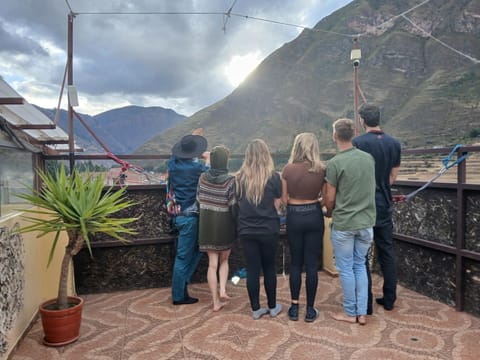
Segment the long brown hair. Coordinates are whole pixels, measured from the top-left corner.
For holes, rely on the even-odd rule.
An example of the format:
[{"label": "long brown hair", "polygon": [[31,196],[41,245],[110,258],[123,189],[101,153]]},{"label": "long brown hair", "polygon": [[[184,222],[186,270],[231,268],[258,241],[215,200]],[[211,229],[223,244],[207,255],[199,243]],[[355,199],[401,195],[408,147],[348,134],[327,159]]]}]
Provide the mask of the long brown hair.
[{"label": "long brown hair", "polygon": [[254,139],[247,147],[243,163],[236,175],[237,187],[237,195],[240,197],[245,196],[250,203],[257,206],[262,201],[266,184],[275,171],[274,167],[274,163],[267,144],[261,139]]}]

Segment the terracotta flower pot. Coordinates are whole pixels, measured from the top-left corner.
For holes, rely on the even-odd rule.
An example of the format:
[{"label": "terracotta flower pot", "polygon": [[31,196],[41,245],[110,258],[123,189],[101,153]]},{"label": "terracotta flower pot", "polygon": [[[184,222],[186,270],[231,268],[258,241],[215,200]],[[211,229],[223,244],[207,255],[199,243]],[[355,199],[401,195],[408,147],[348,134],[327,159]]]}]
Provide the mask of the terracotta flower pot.
[{"label": "terracotta flower pot", "polygon": [[83,299],[78,297],[70,296],[69,295],[68,300],[70,307],[62,310],[52,309],[52,305],[56,304],[56,299],[49,300],[40,305],[39,310],[41,317],[45,336],[43,342],[46,346],[62,346],[76,341],[79,337],[83,305]]}]

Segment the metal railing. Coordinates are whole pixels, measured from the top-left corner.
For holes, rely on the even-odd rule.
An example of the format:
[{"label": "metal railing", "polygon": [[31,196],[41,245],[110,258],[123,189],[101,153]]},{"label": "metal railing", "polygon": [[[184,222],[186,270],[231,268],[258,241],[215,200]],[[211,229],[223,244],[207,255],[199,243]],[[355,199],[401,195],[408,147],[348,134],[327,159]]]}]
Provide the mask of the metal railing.
[{"label": "metal railing", "polygon": [[[418,251],[431,250],[455,258],[455,273],[454,277],[455,297],[455,306],[458,311],[463,311],[465,306],[466,261],[472,261],[476,264],[480,263],[480,252],[478,252],[480,239],[469,239],[472,243],[470,249],[466,249],[466,238],[467,218],[469,223],[469,229],[474,228],[471,232],[475,234],[480,234],[480,218],[473,219],[467,212],[467,200],[471,202],[475,208],[480,210],[480,146],[468,146],[458,148],[455,156],[460,157],[468,153],[470,156],[456,166],[449,169],[448,174],[440,177],[427,188],[409,201],[402,209],[399,216],[394,220],[394,239],[400,244],[404,244],[418,248]],[[442,196],[443,192],[448,192],[448,201],[453,203],[452,208],[455,213],[454,219],[448,219],[448,234],[451,238],[446,240],[429,238],[402,230],[402,217],[419,209],[416,198],[423,201],[422,206],[430,206],[424,200],[426,194],[433,194],[433,198],[437,196]],[[441,166],[441,158],[450,152],[452,148],[437,148],[433,149],[415,149],[402,151],[402,168],[406,170],[395,183],[394,190],[413,191],[426,183],[436,172]],[[125,161],[134,161],[138,165],[145,161],[166,161],[170,155],[161,154],[159,155],[126,155],[118,156]],[[110,159],[104,155],[79,154],[74,156],[76,161],[88,160],[97,161]],[[44,156],[40,162],[47,160],[59,160],[68,161],[68,156],[55,155],[57,156]],[[282,157],[284,163],[289,158],[287,154],[274,154],[274,158]],[[234,154],[231,158],[242,159],[243,155]],[[129,190],[134,191],[138,186],[129,186]],[[329,158],[334,154],[325,154],[325,158]],[[276,160],[277,167],[281,162]],[[444,283],[450,280],[443,279]],[[140,185],[138,189],[145,188]],[[449,300],[439,299],[445,302]],[[418,291],[423,289],[413,289]]]}]

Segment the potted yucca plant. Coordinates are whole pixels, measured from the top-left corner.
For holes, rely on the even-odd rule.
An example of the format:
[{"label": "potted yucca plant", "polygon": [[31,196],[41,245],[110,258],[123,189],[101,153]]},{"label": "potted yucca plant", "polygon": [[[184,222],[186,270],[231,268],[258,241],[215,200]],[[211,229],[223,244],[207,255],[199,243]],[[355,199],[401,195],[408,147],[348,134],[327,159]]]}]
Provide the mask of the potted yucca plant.
[{"label": "potted yucca plant", "polygon": [[[134,218],[122,218],[112,217],[115,213],[134,204],[125,198],[125,187],[115,190],[111,188],[104,192],[104,180],[103,176],[94,177],[89,174],[82,174],[75,172],[69,177],[63,164],[52,173],[40,171],[38,173],[42,181],[42,185],[39,191],[32,189],[31,193],[21,194],[20,197],[36,207],[23,211],[28,213],[22,217],[31,223],[20,230],[22,232],[39,231],[38,238],[51,233],[56,233],[49,253],[48,266],[50,264],[57,248],[60,233],[64,231],[68,234],[68,243],[65,250],[61,267],[57,297],[40,305],[40,312],[45,335],[44,340],[45,345],[58,346],[70,343],[78,339],[81,319],[81,311],[84,303],[81,298],[67,295],[68,279],[68,274],[73,256],[77,254],[84,245],[92,252],[90,238],[96,233],[104,233],[121,241],[126,241],[122,235],[135,233],[135,231],[125,226],[137,220]],[[77,322],[73,326],[68,325],[70,316]],[[48,328],[53,325],[53,329]]]}]

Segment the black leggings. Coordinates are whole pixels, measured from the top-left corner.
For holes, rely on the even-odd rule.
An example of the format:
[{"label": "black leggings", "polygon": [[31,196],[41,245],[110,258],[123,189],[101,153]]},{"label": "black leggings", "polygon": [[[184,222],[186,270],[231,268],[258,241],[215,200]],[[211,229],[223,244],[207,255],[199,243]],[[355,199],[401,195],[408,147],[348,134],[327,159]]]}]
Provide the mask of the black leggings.
[{"label": "black leggings", "polygon": [[301,277],[303,265],[305,266],[306,278],[306,285],[307,307],[313,307],[314,305],[318,283],[318,262],[319,258],[322,254],[323,248],[324,222],[323,214],[319,203],[314,204],[302,205],[288,205],[287,210],[287,236],[290,249],[291,258],[290,271],[290,291],[292,300],[298,300],[301,286]]},{"label": "black leggings", "polygon": [[260,308],[259,294],[260,288],[260,283],[259,279],[262,270],[264,277],[264,286],[267,298],[269,308],[274,308],[276,305],[276,291],[277,281],[275,265],[275,256],[279,241],[278,233],[274,235],[255,235],[241,236],[240,238],[244,251],[247,269],[247,289],[252,310],[255,311]]}]

